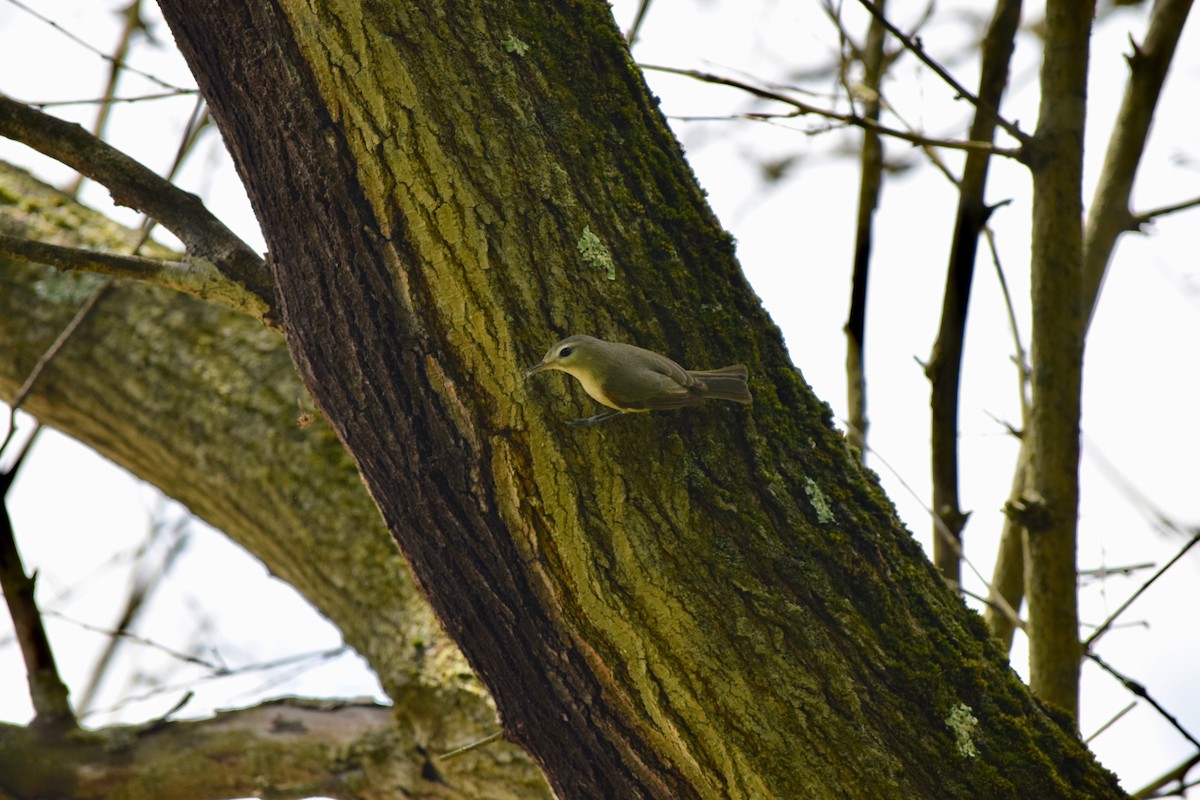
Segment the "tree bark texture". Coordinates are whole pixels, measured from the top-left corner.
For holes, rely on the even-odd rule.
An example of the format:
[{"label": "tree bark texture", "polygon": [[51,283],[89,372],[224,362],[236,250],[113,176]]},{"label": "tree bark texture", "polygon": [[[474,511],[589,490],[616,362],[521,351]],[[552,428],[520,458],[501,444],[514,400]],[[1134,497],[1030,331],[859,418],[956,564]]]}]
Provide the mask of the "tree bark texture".
[{"label": "tree bark texture", "polygon": [[419,790],[421,762],[408,762],[407,775],[387,753],[404,746],[387,708],[370,704],[306,701],[289,698],[220,714],[210,719],[111,728],[65,738],[47,738],[30,729],[0,723],[0,748],[8,765],[0,774],[0,797],[90,800],[198,800],[242,796],[299,798],[313,795],[348,800],[385,800],[399,796],[437,798],[470,796]]},{"label": "tree bark texture", "polygon": [[[436,612],[494,695],[508,736],[528,749],[561,797],[1107,797],[1120,792],[1071,734],[1042,712],[1000,660],[978,620],[947,592],[874,483],[860,470],[787,357],[648,94],[604,3],[294,3],[166,0],[162,8],[230,146],[266,235],[289,345],[302,377],[351,454]],[[755,406],[621,418],[592,430],[567,429],[560,421],[581,411],[578,392],[549,381],[526,387],[521,371],[560,335],[585,331],[658,349],[696,369],[744,360],[754,373]],[[580,245],[586,230],[599,238],[610,259]],[[961,707],[970,709],[976,726],[947,723]]]},{"label": "tree bark texture", "polygon": [[[272,573],[292,585],[341,631],[345,641],[365,657],[392,701],[397,749],[389,759],[421,768],[433,756],[487,736],[496,727],[494,709],[455,647],[447,641],[422,598],[351,462],[322,420],[300,428],[300,405],[311,408],[281,338],[251,318],[162,289],[118,281],[43,373],[24,407],[32,414],[166,492],[261,559]],[[96,277],[0,263],[0,396],[11,402],[30,370],[95,286]],[[0,233],[70,246],[126,253],[138,237],[22,173],[0,165]],[[515,798],[547,797],[548,791],[533,765],[512,745],[500,743],[436,766],[441,781],[419,781],[408,789],[416,797]],[[25,767],[18,750],[0,747],[0,775],[15,775]]]}]

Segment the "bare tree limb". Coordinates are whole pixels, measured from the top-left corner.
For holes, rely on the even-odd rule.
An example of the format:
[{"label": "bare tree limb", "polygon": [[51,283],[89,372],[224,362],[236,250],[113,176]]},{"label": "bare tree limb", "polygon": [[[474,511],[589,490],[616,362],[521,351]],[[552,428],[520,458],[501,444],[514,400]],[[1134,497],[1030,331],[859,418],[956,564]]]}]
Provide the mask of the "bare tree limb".
[{"label": "bare tree limb", "polygon": [[1187,740],[1196,747],[1200,749],[1200,741],[1194,736],[1180,723],[1178,719],[1149,694],[1144,685],[1121,673],[1093,652],[1088,652],[1087,657],[1105,671],[1114,677],[1128,690],[1134,695],[1143,699],[1148,703],[1173,727]]},{"label": "bare tree limb", "polygon": [[1076,563],[1084,313],[1082,295],[1083,241],[1082,167],[1089,38],[1095,2],[1051,0],[1046,7],[1046,44],[1041,72],[1041,97],[1035,151],[1030,155],[1033,180],[1033,212],[1031,254],[1033,313],[1033,370],[1032,449],[1031,493],[1010,506],[1025,526],[1030,632],[1030,687],[1036,695],[1077,719],[1080,659]]},{"label": "bare tree limb", "polygon": [[1086,317],[1089,322],[1096,306],[1101,286],[1119,235],[1136,227],[1138,221],[1128,207],[1137,170],[1142,158],[1156,107],[1180,36],[1192,5],[1192,0],[1163,0],[1154,5],[1144,44],[1140,47],[1132,42],[1133,52],[1128,58],[1130,75],[1113,130],[1087,221],[1084,250],[1084,291]]},{"label": "bare tree limb", "polygon": [[7,506],[8,491],[24,457],[29,451],[28,442],[16,463],[7,471],[0,474],[0,588],[3,592],[26,668],[30,694],[35,713],[33,728],[62,734],[78,726],[69,702],[67,688],[60,676],[35,598],[36,577],[28,575],[22,563]]},{"label": "bare tree limb", "polygon": [[4,96],[0,96],[0,135],[22,142],[67,165],[108,188],[116,202],[142,211],[178,236],[195,256],[209,260],[229,279],[244,286],[247,294],[257,301],[255,316],[265,320],[274,302],[274,288],[261,258],[208,211],[196,196],[181,190],[142,165],[96,138],[79,126],[55,118]]},{"label": "bare tree limb", "polygon": [[[982,152],[967,153],[957,207],[939,330],[926,370],[931,386],[931,457],[933,512],[960,547],[948,549],[945,537],[934,537],[934,562],[944,576],[958,584],[961,580],[961,567],[955,550],[961,550],[961,536],[968,516],[960,507],[958,491],[958,411],[963,345],[968,308],[980,233],[992,211],[984,202],[990,156]],[[1021,13],[1021,0],[1000,0],[983,39],[979,99],[968,137],[977,141],[992,141],[998,121],[993,110],[999,107],[1008,79],[1009,68]]]},{"label": "bare tree limb", "polygon": [[[868,426],[865,371],[865,336],[867,296],[872,248],[872,228],[881,190],[884,164],[882,143],[876,130],[864,129],[860,158],[860,186],[856,219],[856,236],[853,262],[851,303],[847,322],[844,329],[847,339],[846,363],[850,444],[858,449],[860,458],[865,460]],[[864,107],[860,115],[873,123],[878,123],[881,105],[880,94],[884,69],[885,30],[879,19],[873,17],[862,53]]]},{"label": "bare tree limb", "polygon": [[48,742],[28,729],[0,724],[0,793],[12,798],[67,797],[83,800],[116,797],[169,797],[175,800],[205,800],[238,796],[301,798],[316,795],[351,800],[401,796],[417,798],[465,798],[473,795],[446,783],[431,755],[414,764],[393,721],[393,709],[372,703],[304,700],[290,697],[249,708],[222,712],[212,718],[189,721],[158,720],[143,726],[105,728],[68,741]]},{"label": "bare tree limb", "polygon": [[143,281],[184,293],[198,299],[217,302],[247,315],[258,317],[261,312],[261,298],[248,291],[244,285],[232,280],[208,260],[186,256],[182,259],[161,259],[101,252],[97,250],[69,247],[0,234],[0,256],[28,263],[43,264],[67,271],[86,272]]},{"label": "bare tree limb", "polygon": [[1084,650],[1088,649],[1111,628],[1113,624],[1132,604],[1143,593],[1192,548],[1200,542],[1200,532],[1198,532],[1182,547],[1180,551],[1149,578],[1083,642]]},{"label": "bare tree limb", "polygon": [[1146,224],[1164,216],[1181,211],[1188,210],[1200,206],[1200,197],[1177,203],[1151,209],[1144,212],[1134,214],[1131,221],[1134,230]]},{"label": "bare tree limb", "polygon": [[[137,35],[146,36],[146,27],[141,15],[141,0],[132,0],[126,8],[119,12],[124,18],[124,23],[119,40],[109,61],[110,69],[103,95],[107,99],[113,97],[131,47]],[[101,103],[98,109],[95,122],[92,127],[92,134],[102,140],[112,108],[110,103]],[[69,196],[76,197],[83,181],[83,175],[77,175],[70,187],[64,190]]]},{"label": "bare tree limb", "polygon": [[[1145,44],[1130,61],[1131,73],[1094,199],[1084,237],[1083,303],[1086,309],[1085,334],[1119,233],[1134,229],[1146,217],[1192,207],[1198,200],[1167,207],[1134,218],[1128,210],[1128,202],[1149,123],[1161,91],[1162,79],[1153,82],[1150,74],[1165,66],[1163,59],[1165,49],[1173,52],[1185,16],[1192,0],[1170,0],[1154,6]],[[1014,607],[1019,607],[1023,598],[1023,553],[1022,532],[1017,517],[1010,515],[1005,523],[992,581]],[[1032,454],[1030,441],[1027,436],[1022,442],[1015,470],[1009,505],[1029,492],[1028,473]],[[1012,630],[1003,617],[988,614],[988,623],[1006,649],[1011,644]],[[1134,77],[1141,74],[1139,89],[1133,89]]]},{"label": "bare tree limb", "polygon": [[[1002,148],[988,142],[981,142],[940,139],[917,134],[877,123],[856,114],[845,114],[809,104],[776,90],[766,88],[736,79],[696,70],[683,69],[659,65],[639,64],[641,69],[683,76],[709,83],[737,88],[762,99],[771,100],[791,106],[796,110],[786,115],[769,115],[773,117],[794,117],[806,115],[818,116],[840,123],[857,127],[924,147],[935,147],[966,151],[983,151],[995,155],[1020,160],[1022,156],[1022,150]],[[744,114],[745,119],[768,115]]]},{"label": "bare tree limb", "polygon": [[1016,124],[1007,120],[998,113],[998,105],[988,104],[986,99],[976,96],[959,83],[942,65],[926,53],[920,41],[909,36],[886,19],[880,6],[870,0],[860,0],[861,4],[877,19],[909,50],[954,90],[956,94],[972,103],[978,109],[994,116],[996,123],[1025,147],[1031,143],[1031,137],[1020,130]]}]

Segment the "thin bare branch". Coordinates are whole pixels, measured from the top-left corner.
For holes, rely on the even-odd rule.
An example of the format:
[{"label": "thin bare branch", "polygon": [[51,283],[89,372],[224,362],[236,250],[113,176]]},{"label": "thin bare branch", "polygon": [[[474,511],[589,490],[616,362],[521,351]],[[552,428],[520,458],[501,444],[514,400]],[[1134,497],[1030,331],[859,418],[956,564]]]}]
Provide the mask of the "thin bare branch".
[{"label": "thin bare branch", "polygon": [[[138,620],[152,595],[164,582],[189,541],[190,516],[185,515],[172,520],[167,519],[165,498],[160,494],[156,509],[151,519],[145,542],[139,550],[139,557],[135,563],[125,601],[113,631],[100,655],[96,659],[84,688],[77,696],[77,706],[82,715],[91,706],[100,686],[106,677],[117,653]],[[152,560],[147,556],[160,549],[166,549],[160,557]],[[152,546],[162,542],[166,542],[159,549]]]},{"label": "thin bare branch", "polygon": [[626,35],[626,42],[631,49],[636,42],[650,5],[651,0],[640,0],[633,22]]},{"label": "thin bare branch", "polygon": [[[882,188],[884,160],[883,146],[878,133],[864,128],[860,157],[860,185],[856,218],[856,234],[852,273],[851,300],[847,323],[844,328],[847,340],[846,362],[849,423],[849,443],[858,450],[860,458],[865,461],[868,426],[865,363],[867,293],[871,263],[873,222]],[[877,125],[881,108],[881,89],[884,72],[885,31],[879,20],[873,19],[862,52],[863,118]]]},{"label": "thin bare branch", "polygon": [[1136,798],[1152,798],[1172,796],[1180,793],[1174,792],[1167,794],[1160,794],[1159,790],[1171,784],[1177,783],[1182,784],[1184,780],[1191,770],[1200,764],[1200,751],[1167,772],[1136,791],[1132,796]]},{"label": "thin bare branch", "polygon": [[1163,0],[1154,4],[1143,47],[1132,42],[1133,53],[1128,58],[1130,74],[1113,129],[1087,221],[1084,250],[1083,294],[1087,322],[1090,323],[1117,238],[1123,233],[1136,228],[1138,221],[1128,207],[1137,171],[1144,153],[1155,110],[1180,36],[1192,5],[1192,0]]},{"label": "thin bare branch", "polygon": [[[140,12],[142,0],[132,0],[128,6],[119,13],[124,17],[124,23],[119,40],[109,60],[110,67],[104,94],[106,98],[114,96],[127,57],[136,37],[146,33],[146,28]],[[102,139],[112,110],[112,104],[104,103],[99,105],[95,121],[91,129],[94,136]],[[77,175],[71,185],[63,191],[72,197],[77,197],[84,180],[83,175]]]},{"label": "thin bare branch", "polygon": [[1084,650],[1088,649],[1111,628],[1114,623],[1133,603],[1140,596],[1188,552],[1193,547],[1200,542],[1200,532],[1197,532],[1181,549],[1175,556],[1166,563],[1148,579],[1097,628],[1083,643]]},{"label": "thin bare branch", "polygon": [[194,91],[179,87],[121,61],[117,61],[113,56],[92,45],[81,37],[63,27],[56,21],[38,12],[19,0],[6,0],[11,4],[24,11],[50,27],[58,31],[79,46],[104,60],[117,65],[127,71],[138,75],[168,90],[177,92]]},{"label": "thin bare branch", "polygon": [[4,96],[0,96],[0,135],[22,142],[67,165],[108,188],[117,203],[141,210],[177,235],[195,256],[209,260],[230,280],[243,284],[247,292],[257,300],[257,318],[265,318],[274,302],[273,286],[262,259],[205,208],[197,197],[176,187],[139,163],[94,137],[79,126],[57,119]]},{"label": "thin bare branch", "polygon": [[10,432],[15,429],[15,415],[36,385],[42,373],[100,301],[111,285],[111,279],[106,279],[95,288],[57,338],[38,360],[29,373],[10,405]]},{"label": "thin bare branch", "polygon": [[1084,739],[1085,744],[1089,744],[1096,738],[1123,717],[1130,711],[1137,706],[1137,701],[1132,701],[1119,711],[1092,733]]},{"label": "thin bare branch", "polygon": [[1189,200],[1152,209],[1132,215],[1131,223],[1135,229],[1168,215],[1200,206],[1200,196]]},{"label": "thin bare branch", "polygon": [[180,89],[171,91],[124,97],[101,97],[85,99],[50,101],[32,101],[28,104],[40,110],[55,107],[63,107],[77,105],[86,105],[119,104],[168,99],[184,96],[195,96],[199,93],[195,90]]},{"label": "thin bare branch", "polygon": [[[972,152],[967,154],[961,182],[938,332],[926,370],[931,387],[931,477],[934,513],[958,543],[970,513],[962,511],[959,495],[958,422],[963,343],[980,234],[993,210],[984,200],[990,161],[988,153]],[[1000,0],[984,35],[979,94],[969,135],[972,140],[992,142],[999,119],[992,109],[998,108],[1005,90],[1021,12],[1021,0]],[[958,584],[961,570],[954,548],[947,548],[944,536],[934,539],[934,562],[944,576]],[[874,19],[882,21],[882,8],[877,6]]]},{"label": "thin bare branch", "polygon": [[[777,101],[796,109],[789,116],[813,115],[912,143],[919,146],[944,148],[965,151],[978,151],[1019,160],[1021,156],[1021,150],[1001,148],[987,142],[940,139],[912,133],[877,123],[855,114],[845,114],[815,106],[775,90],[755,85],[739,80],[701,71],[646,64],[639,64],[642,69],[688,77],[708,83],[736,88],[762,99]],[[747,113],[745,117],[755,116]]]},{"label": "thin bare branch", "polygon": [[963,86],[939,63],[926,53],[919,39],[911,37],[887,20],[878,6],[871,0],[858,0],[862,5],[877,19],[909,50],[954,90],[957,95],[967,100],[983,112],[994,116],[996,123],[1012,136],[1024,147],[1031,143],[1033,137],[1022,132],[1016,124],[1004,118],[999,114],[997,105],[991,104],[972,93]]},{"label": "thin bare branch", "polygon": [[179,260],[159,259],[99,252],[94,250],[62,246],[0,234],[0,256],[23,262],[47,265],[66,271],[93,273],[113,277],[143,281],[187,294],[195,298],[220,303],[250,316],[257,316],[262,300],[251,293],[241,284],[224,275],[209,261],[190,257]]},{"label": "thin bare branch", "polygon": [[1129,691],[1136,696],[1142,698],[1148,703],[1173,727],[1186,739],[1199,749],[1200,743],[1178,720],[1150,695],[1144,685],[1126,676],[1119,672],[1093,652],[1088,652],[1085,656],[1119,681]]},{"label": "thin bare branch", "polygon": [[0,476],[0,584],[25,664],[30,694],[35,713],[33,727],[61,734],[77,727],[77,721],[70,705],[67,687],[60,676],[35,598],[36,579],[26,572],[18,550],[7,506],[7,493],[20,466],[19,462]]}]

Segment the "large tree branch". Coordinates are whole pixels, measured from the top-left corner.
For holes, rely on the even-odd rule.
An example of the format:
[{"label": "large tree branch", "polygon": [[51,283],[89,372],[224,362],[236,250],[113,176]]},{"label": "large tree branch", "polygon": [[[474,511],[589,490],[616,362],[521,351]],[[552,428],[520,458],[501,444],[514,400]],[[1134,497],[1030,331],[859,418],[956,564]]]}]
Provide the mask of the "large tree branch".
[{"label": "large tree branch", "polygon": [[0,724],[0,794],[13,800],[32,800],[49,797],[96,800],[115,797],[184,800],[219,800],[239,796],[268,796],[282,800],[320,795],[341,800],[381,800],[397,796],[443,800],[479,797],[444,781],[433,753],[413,760],[392,719],[392,708],[374,704],[289,698],[271,701],[255,707],[222,712],[211,718],[191,721],[158,721],[140,726],[113,727],[66,738],[49,739],[27,728]]},{"label": "large tree branch", "polygon": [[260,257],[209,212],[197,196],[181,190],[142,165],[93,136],[80,126],[60,120],[0,94],[0,135],[23,143],[69,166],[109,189],[116,203],[142,211],[179,237],[194,256],[209,261],[231,281],[242,285],[247,293],[240,298],[243,303],[255,302],[255,316],[267,319],[274,304],[274,290]]},{"label": "large tree branch", "polygon": [[[272,573],[295,587],[342,631],[345,641],[363,655],[396,705],[397,726],[408,732],[412,759],[419,750],[439,753],[486,735],[496,727],[494,709],[456,650],[449,644],[420,596],[357,473],[323,421],[299,428],[297,401],[308,402],[280,337],[245,315],[171,291],[117,280],[88,320],[47,367],[24,407],[31,413],[163,490],[262,560]],[[6,264],[0,267],[0,396],[11,401],[31,368],[97,282],[93,276],[58,274],[52,269]],[[18,171],[0,164],[0,232],[75,247],[128,248],[138,237]],[[544,797],[535,768],[509,744],[491,745],[480,761],[454,760],[443,772],[452,783],[467,780],[487,789],[478,796]]]}]

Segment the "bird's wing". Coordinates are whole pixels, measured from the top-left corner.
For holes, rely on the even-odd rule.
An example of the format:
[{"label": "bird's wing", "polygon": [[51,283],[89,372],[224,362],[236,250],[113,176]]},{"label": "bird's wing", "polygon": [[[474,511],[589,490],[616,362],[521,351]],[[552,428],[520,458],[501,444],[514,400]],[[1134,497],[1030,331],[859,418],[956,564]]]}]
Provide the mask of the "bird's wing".
[{"label": "bird's wing", "polygon": [[671,375],[645,370],[636,382],[631,383],[627,375],[623,380],[606,382],[600,387],[610,402],[606,403],[624,410],[639,411],[674,409],[686,406],[698,405],[703,402],[702,396],[694,393],[687,387],[679,384]]},{"label": "bird's wing", "polygon": [[671,359],[656,352],[639,348],[647,355],[654,369],[659,373],[668,377],[681,387],[691,387],[699,381]]}]

